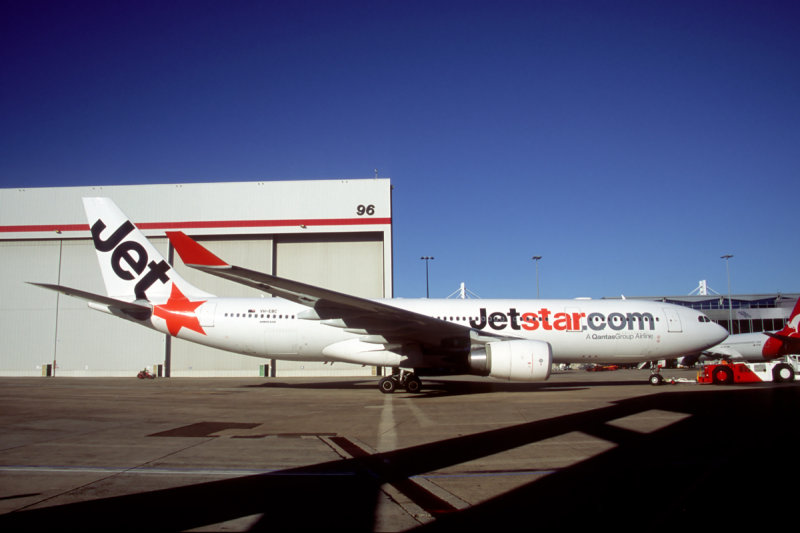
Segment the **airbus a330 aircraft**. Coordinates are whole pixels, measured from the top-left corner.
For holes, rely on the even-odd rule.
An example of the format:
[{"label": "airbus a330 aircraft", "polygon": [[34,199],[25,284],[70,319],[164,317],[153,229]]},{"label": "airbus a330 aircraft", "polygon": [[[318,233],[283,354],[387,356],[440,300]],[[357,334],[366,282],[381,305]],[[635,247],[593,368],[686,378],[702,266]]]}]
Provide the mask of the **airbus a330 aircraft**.
[{"label": "airbus a330 aircraft", "polygon": [[634,300],[507,300],[366,299],[230,265],[181,232],[167,232],[168,238],[187,266],[272,294],[273,298],[220,298],[196,288],[183,279],[109,198],[84,198],[84,204],[107,292],[105,296],[57,285],[35,284],[89,301],[91,307],[186,340],[242,354],[271,359],[341,362],[390,367],[396,372],[378,382],[381,392],[389,393],[399,386],[412,393],[421,390],[420,376],[473,374],[507,380],[540,381],[548,379],[552,363],[600,362],[614,363],[647,361],[696,354],[728,337],[725,330],[697,311],[664,303]]},{"label": "airbus a330 aircraft", "polygon": [[788,323],[781,330],[772,332],[759,332],[735,334],[731,335],[721,343],[709,348],[702,354],[709,357],[720,357],[751,362],[761,362],[768,361],[791,354],[800,354],[800,298],[791,312]]}]

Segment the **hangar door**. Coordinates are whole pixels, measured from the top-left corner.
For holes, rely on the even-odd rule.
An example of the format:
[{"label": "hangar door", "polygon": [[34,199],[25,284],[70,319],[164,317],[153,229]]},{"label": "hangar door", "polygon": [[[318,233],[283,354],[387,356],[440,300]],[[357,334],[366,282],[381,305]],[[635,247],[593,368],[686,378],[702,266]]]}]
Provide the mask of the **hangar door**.
[{"label": "hangar door", "polygon": [[365,233],[343,234],[339,233],[330,240],[319,240],[322,235],[302,236],[282,236],[275,239],[274,270],[276,275],[363,297],[379,298],[384,296],[383,242],[379,233]]},{"label": "hangar door", "polygon": [[[345,234],[339,233],[325,241],[323,235],[276,237],[274,258],[276,275],[362,297],[379,298],[384,296],[383,263],[383,244],[380,234],[365,233]],[[334,375],[373,375],[374,368],[344,363],[327,364],[289,361],[275,361],[277,376]]]},{"label": "hangar door", "polygon": [[[178,339],[169,339],[168,352],[164,357],[169,359],[170,374],[175,377],[192,376],[232,376],[250,373],[258,375],[259,366],[267,361],[257,358],[228,352]],[[197,240],[214,253],[233,264],[259,271],[271,273],[272,255],[273,248],[271,236],[259,235],[246,238],[238,237],[201,237]],[[199,288],[220,297],[258,297],[260,293],[255,289],[210,275],[184,266],[178,254],[174,254],[173,260],[176,269],[185,279]],[[213,317],[207,314],[199,318],[208,324]]]}]

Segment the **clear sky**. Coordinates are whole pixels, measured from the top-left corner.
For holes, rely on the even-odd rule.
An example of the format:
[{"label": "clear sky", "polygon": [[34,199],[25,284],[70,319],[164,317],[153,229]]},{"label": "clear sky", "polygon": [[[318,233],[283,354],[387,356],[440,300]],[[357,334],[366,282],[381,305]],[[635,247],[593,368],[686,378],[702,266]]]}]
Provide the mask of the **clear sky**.
[{"label": "clear sky", "polygon": [[334,178],[390,177],[393,183],[395,296],[412,297],[425,294],[425,255],[436,257],[430,264],[431,297],[446,297],[462,283],[481,297],[536,297],[534,254],[539,256],[541,297],[688,295],[704,278],[716,292],[728,292],[724,254],[729,254],[733,293],[800,292],[800,241],[796,227],[800,167],[800,2],[752,1],[414,1],[69,1],[1,0],[0,27],[0,187],[23,187]]}]

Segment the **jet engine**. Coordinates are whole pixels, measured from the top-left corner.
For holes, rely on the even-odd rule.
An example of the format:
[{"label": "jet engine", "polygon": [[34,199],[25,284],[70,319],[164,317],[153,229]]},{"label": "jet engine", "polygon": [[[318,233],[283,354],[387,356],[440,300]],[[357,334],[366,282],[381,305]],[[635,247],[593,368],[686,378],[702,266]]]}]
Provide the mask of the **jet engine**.
[{"label": "jet engine", "polygon": [[552,350],[550,344],[546,342],[531,340],[506,340],[486,343],[485,347],[471,350],[469,357],[469,365],[472,373],[512,381],[543,381],[549,379],[552,361]]}]

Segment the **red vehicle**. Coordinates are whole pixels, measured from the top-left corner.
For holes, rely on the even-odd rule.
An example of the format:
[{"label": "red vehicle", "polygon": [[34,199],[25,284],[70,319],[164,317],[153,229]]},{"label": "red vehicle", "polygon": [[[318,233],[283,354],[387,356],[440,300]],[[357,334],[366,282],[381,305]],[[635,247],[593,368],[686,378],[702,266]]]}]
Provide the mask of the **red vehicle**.
[{"label": "red vehicle", "polygon": [[718,363],[704,365],[697,377],[698,383],[726,384],[743,383],[778,382],[794,381],[798,375],[797,371],[798,365],[797,356],[788,356],[783,360],[778,360],[760,363],[751,363],[722,361]]}]

